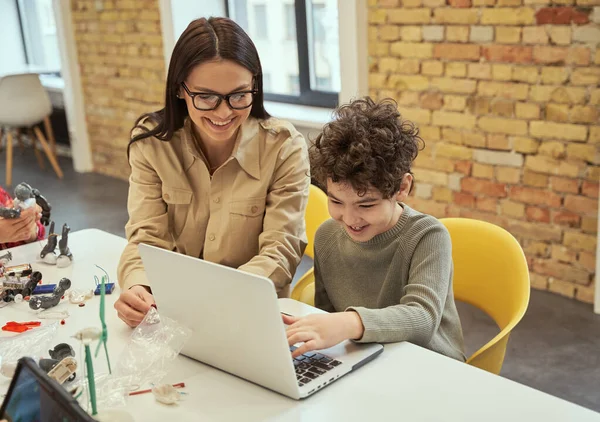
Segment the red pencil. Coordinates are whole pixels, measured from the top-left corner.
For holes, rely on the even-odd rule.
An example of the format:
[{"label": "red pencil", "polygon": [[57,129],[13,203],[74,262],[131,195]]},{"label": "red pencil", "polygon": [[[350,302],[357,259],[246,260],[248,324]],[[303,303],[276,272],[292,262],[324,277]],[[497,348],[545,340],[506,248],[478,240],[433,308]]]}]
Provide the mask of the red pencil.
[{"label": "red pencil", "polygon": [[[152,391],[152,389],[148,389],[146,390],[142,390],[131,392],[130,391],[129,396],[138,395],[148,393]],[[171,385],[175,388],[181,388],[185,387],[185,383],[183,382],[175,384]]]}]

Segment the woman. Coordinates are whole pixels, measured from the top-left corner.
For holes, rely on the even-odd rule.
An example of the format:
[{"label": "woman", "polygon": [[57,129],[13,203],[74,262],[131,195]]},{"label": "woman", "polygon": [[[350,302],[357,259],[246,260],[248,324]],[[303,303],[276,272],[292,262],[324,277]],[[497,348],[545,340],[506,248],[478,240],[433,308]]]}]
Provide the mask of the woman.
[{"label": "woman", "polygon": [[[115,306],[120,318],[133,328],[139,324],[154,300],[138,251],[138,243],[145,243],[265,276],[273,281],[280,296],[288,295],[290,282],[306,246],[304,216],[310,180],[307,149],[303,137],[288,123],[270,117],[263,106],[262,70],[257,51],[251,39],[236,23],[226,18],[201,18],[190,23],[175,45],[169,66],[164,109],[140,117],[133,130],[128,152],[131,170],[128,204],[129,218],[126,228],[128,243],[119,262],[118,275],[122,292]],[[175,289],[178,280],[169,280]]]}]

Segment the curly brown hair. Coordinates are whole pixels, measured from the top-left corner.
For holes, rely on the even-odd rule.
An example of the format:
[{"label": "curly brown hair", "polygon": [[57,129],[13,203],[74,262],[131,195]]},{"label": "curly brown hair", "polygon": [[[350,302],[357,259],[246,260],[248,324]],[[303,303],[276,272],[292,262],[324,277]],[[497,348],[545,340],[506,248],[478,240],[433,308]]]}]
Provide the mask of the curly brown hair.
[{"label": "curly brown hair", "polygon": [[323,131],[319,134],[310,150],[311,169],[312,175],[318,184],[325,186],[329,178],[336,183],[349,183],[360,197],[372,187],[380,191],[386,200],[396,195],[400,189],[403,176],[411,171],[411,165],[424,145],[417,128],[410,122],[402,119],[397,109],[397,103],[391,99],[385,99],[376,103],[368,96],[338,107],[334,114],[334,120],[324,126]]}]

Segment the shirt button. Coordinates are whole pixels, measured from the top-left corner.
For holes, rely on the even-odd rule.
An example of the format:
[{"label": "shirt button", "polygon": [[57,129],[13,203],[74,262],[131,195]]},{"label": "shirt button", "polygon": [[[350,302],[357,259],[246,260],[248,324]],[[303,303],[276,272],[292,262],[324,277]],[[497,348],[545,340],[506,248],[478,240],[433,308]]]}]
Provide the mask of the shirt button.
[{"label": "shirt button", "polygon": [[252,206],[251,208],[251,212],[254,213],[256,213],[258,211],[258,207],[256,206]]},{"label": "shirt button", "polygon": [[209,236],[209,240],[212,241],[216,240],[215,239],[215,235],[214,234],[210,234]]},{"label": "shirt button", "polygon": [[220,202],[220,198],[218,197],[214,199],[215,204],[216,203],[219,203]]},{"label": "shirt button", "polygon": [[170,195],[166,193],[165,193],[163,197],[165,197],[163,198],[167,200],[170,199]]}]

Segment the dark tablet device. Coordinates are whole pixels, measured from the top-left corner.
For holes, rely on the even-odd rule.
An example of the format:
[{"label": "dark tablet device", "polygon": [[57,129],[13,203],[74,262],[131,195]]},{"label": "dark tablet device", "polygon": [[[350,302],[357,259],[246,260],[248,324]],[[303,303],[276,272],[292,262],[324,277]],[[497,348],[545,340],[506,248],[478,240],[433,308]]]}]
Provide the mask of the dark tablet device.
[{"label": "dark tablet device", "polygon": [[78,402],[64,388],[51,378],[28,356],[20,359],[6,396],[0,409],[0,420],[11,422],[95,422],[93,418],[81,408]]}]

